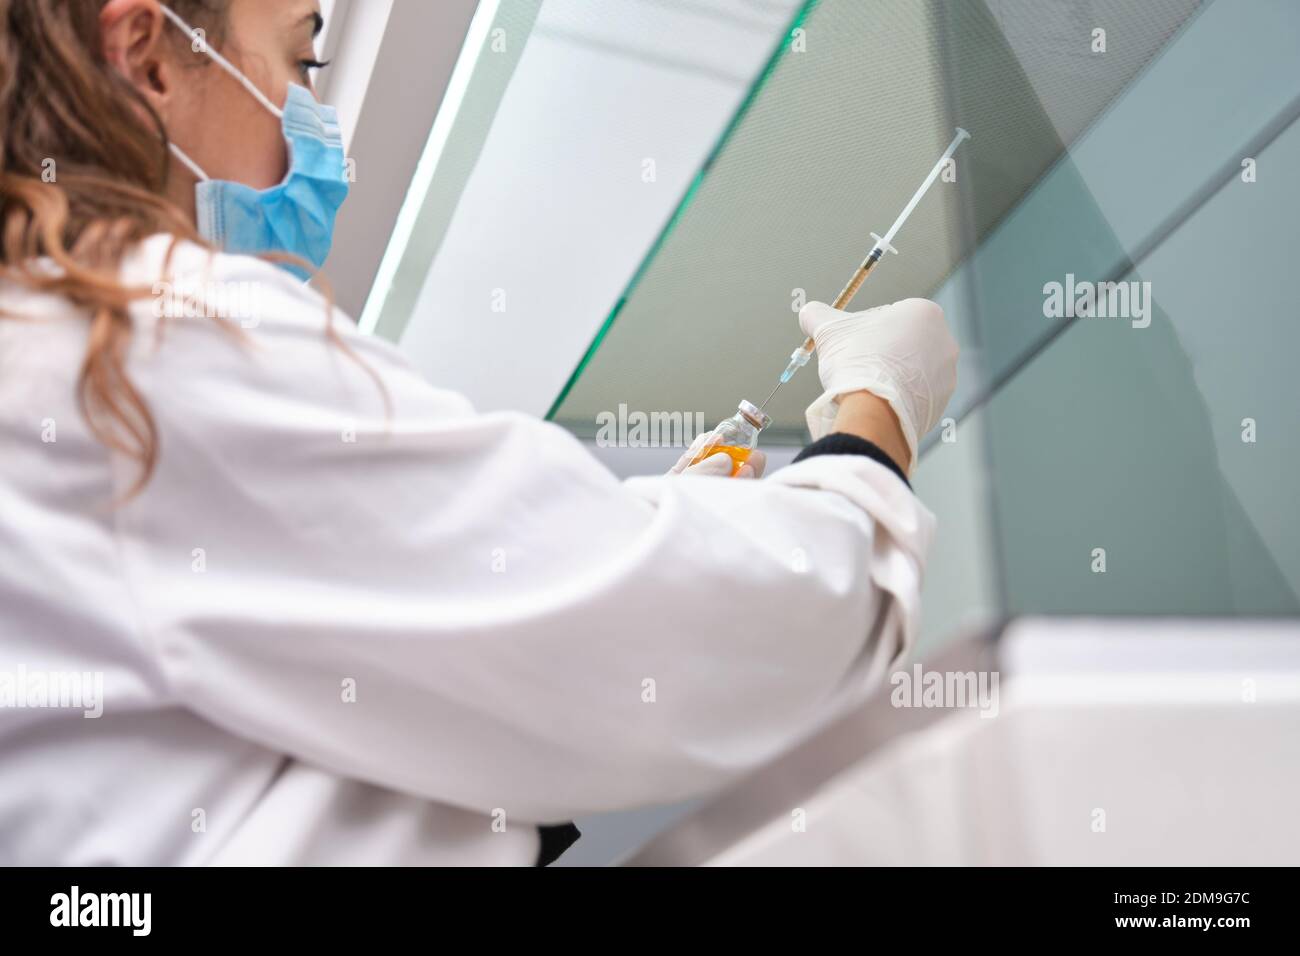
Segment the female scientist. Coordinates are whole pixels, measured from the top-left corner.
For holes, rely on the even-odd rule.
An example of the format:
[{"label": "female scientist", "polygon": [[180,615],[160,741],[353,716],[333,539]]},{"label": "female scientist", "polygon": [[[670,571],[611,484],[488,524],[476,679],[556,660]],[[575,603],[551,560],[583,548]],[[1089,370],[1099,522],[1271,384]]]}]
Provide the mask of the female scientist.
[{"label": "female scientist", "polygon": [[[808,412],[815,440],[794,463],[759,481],[716,478],[717,459],[665,476],[619,481],[562,428],[515,413],[477,414],[466,399],[422,379],[393,348],[328,317],[326,300],[299,278],[324,260],[347,184],[336,118],[312,93],[317,0],[4,0],[0,15],[0,713],[0,864],[409,863],[531,864],[554,855],[559,825],[579,815],[678,800],[720,788],[865,699],[916,636],[919,585],[934,521],[906,484],[920,436],[935,425],[954,387],[956,348],[937,306],[915,299],[859,316],[811,304],[799,320],[817,340],[824,395]],[[256,316],[174,309],[174,290],[252,290]]]}]

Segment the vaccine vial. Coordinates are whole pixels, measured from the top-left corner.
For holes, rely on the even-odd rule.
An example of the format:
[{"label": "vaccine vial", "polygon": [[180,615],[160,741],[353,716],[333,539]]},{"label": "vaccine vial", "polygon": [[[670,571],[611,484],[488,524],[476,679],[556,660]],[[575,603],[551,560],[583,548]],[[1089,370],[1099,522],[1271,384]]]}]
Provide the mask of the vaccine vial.
[{"label": "vaccine vial", "polygon": [[738,413],[719,424],[713,431],[709,440],[701,451],[691,461],[692,466],[719,452],[727,454],[732,460],[732,478],[738,473],[757,446],[759,434],[771,421],[770,416],[748,401],[740,401]]}]

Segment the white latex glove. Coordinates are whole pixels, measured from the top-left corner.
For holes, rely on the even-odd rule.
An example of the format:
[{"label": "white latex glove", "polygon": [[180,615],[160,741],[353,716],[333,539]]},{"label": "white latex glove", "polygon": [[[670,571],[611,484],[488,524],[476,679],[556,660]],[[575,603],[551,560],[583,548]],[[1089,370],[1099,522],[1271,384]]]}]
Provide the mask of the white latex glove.
[{"label": "white latex glove", "polygon": [[938,424],[956,385],[956,371],[959,348],[948,328],[941,307],[927,299],[911,298],[863,312],[849,313],[819,302],[810,302],[799,312],[799,323],[805,334],[815,338],[819,374],[825,393],[806,409],[807,422],[814,441],[828,433],[838,409],[838,396],[864,389],[887,401],[894,410],[911,453],[911,462],[915,462],[919,439]]},{"label": "white latex glove", "polygon": [[[712,437],[712,433],[704,433],[697,436],[693,443],[670,470],[669,474],[679,474],[730,477],[734,463],[731,458],[723,452],[719,452],[694,465],[688,463],[702,450],[706,441]],[[765,454],[759,450],[754,450],[746,463],[737,474],[737,478],[761,478],[765,469]]]}]

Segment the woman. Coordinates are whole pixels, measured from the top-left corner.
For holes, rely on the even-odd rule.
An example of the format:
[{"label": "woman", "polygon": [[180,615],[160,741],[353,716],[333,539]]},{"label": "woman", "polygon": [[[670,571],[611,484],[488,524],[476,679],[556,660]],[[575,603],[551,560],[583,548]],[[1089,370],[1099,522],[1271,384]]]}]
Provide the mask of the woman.
[{"label": "woman", "polygon": [[[862,317],[810,305],[800,321],[817,339],[824,395],[808,414],[817,441],[792,465],[758,482],[716,478],[717,458],[679,474],[619,482],[562,429],[515,413],[476,414],[465,399],[422,380],[388,344],[359,335],[299,278],[323,260],[346,183],[334,116],[310,93],[320,15],[313,0],[9,0],[0,4],[0,212],[4,263],[0,287],[0,660],[11,693],[0,719],[0,862],[14,864],[365,863],[528,863],[554,855],[553,825],[583,814],[682,799],[721,787],[862,700],[911,645],[932,518],[905,484],[919,437],[935,424],[953,388],[956,348],[935,305],[912,299]],[[38,693],[71,675],[86,677],[71,698]],[[101,681],[102,716],[86,720],[86,690]]]}]

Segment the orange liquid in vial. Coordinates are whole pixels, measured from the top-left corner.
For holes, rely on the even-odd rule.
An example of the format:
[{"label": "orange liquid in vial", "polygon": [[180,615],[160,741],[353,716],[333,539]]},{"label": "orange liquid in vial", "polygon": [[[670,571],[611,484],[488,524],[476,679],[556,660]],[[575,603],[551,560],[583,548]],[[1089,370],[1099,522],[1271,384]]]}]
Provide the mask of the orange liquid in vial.
[{"label": "orange liquid in vial", "polygon": [[717,445],[707,448],[689,463],[693,465],[720,452],[728,455],[733,460],[732,477],[736,475],[751,455],[753,449],[735,446],[721,445]]}]

